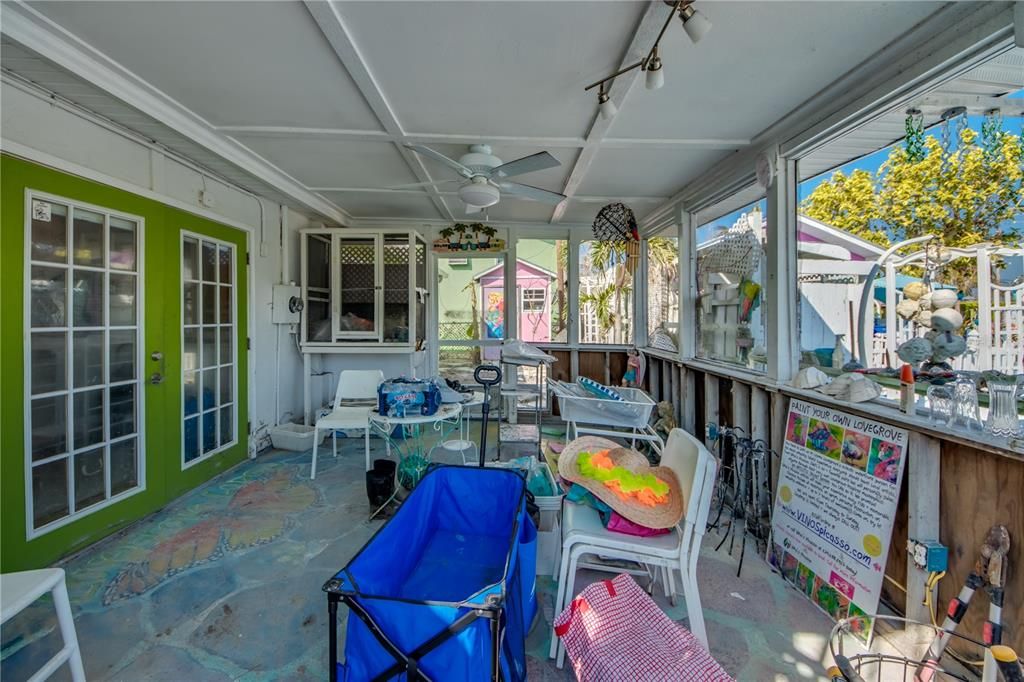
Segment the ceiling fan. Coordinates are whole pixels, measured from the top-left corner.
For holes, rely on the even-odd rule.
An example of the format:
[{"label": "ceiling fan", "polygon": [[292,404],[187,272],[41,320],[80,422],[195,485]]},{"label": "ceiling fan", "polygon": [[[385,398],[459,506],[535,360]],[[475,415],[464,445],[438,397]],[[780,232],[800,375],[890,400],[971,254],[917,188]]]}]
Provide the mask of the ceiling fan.
[{"label": "ceiling fan", "polygon": [[490,146],[485,144],[477,144],[469,146],[469,152],[463,155],[456,161],[435,150],[425,146],[410,144],[405,146],[419,154],[442,164],[460,174],[460,178],[398,186],[392,189],[441,185],[451,183],[459,183],[457,194],[466,205],[467,213],[472,214],[498,203],[502,194],[550,204],[557,204],[565,199],[565,195],[529,185],[505,180],[507,178],[559,166],[560,162],[546,151],[520,158],[506,163],[494,155]]}]

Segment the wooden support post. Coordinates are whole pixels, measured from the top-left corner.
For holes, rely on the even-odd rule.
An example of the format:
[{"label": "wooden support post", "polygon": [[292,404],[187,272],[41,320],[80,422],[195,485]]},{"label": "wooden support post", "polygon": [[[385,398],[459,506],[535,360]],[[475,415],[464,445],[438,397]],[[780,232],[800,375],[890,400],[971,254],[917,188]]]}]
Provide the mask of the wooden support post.
[{"label": "wooden support post", "polygon": [[696,395],[695,378],[695,373],[685,367],[681,367],[682,387],[681,404],[682,402],[682,413],[680,422],[680,427],[689,433],[696,435],[696,410],[695,399]]},{"label": "wooden support post", "polygon": [[750,385],[738,380],[733,380],[732,385],[732,426],[742,429],[742,433],[748,436],[751,434],[751,389]]},{"label": "wooden support post", "polygon": [[661,400],[660,380],[661,360],[652,356],[648,356],[649,360],[648,372],[649,376],[648,380],[651,397],[656,403]]},{"label": "wooden support post", "polygon": [[[773,487],[777,486],[787,424],[789,400],[787,396],[779,392],[771,393],[771,447],[779,456],[772,458],[771,470]],[[775,491],[772,489],[773,499]]]},{"label": "wooden support post", "polygon": [[604,374],[604,385],[611,385],[612,383],[611,373],[610,366],[610,352],[605,350],[604,357],[605,361]]},{"label": "wooden support post", "polygon": [[668,362],[664,362],[662,366],[661,379],[661,399],[671,401],[671,364]]},{"label": "wooden support post", "polygon": [[750,407],[751,437],[755,439],[761,439],[770,444],[770,426],[771,420],[769,398],[766,390],[758,386],[751,387]]},{"label": "wooden support post", "polygon": [[678,367],[675,363],[669,363],[668,370],[670,377],[670,398],[673,408],[673,416],[678,425],[680,418],[680,391]]},{"label": "wooden support post", "polygon": [[[704,392],[705,398],[705,421],[710,424],[719,424],[720,416],[720,412],[719,377],[709,373],[705,373],[705,388]],[[699,426],[705,435],[705,443],[708,448],[712,450],[713,444],[707,439],[705,425]]]},{"label": "wooden support post", "polygon": [[[916,540],[938,540],[940,529],[940,474],[941,444],[939,440],[911,430],[909,437],[907,460],[905,475],[909,476],[907,508],[908,512],[908,538]],[[906,615],[908,619],[924,623],[930,622],[929,610],[923,605],[926,589],[927,571],[917,568],[912,560],[908,560],[906,580]],[[898,546],[891,551],[907,551]],[[936,596],[933,590],[932,598],[933,602]]]}]

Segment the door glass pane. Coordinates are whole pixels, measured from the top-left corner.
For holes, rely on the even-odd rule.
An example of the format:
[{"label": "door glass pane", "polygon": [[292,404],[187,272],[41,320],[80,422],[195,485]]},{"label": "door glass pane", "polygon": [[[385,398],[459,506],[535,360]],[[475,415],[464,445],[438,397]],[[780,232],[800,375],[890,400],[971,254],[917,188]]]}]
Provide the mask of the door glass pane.
[{"label": "door glass pane", "polygon": [[339,294],[339,306],[340,310],[339,331],[343,333],[370,336],[376,333],[376,269],[375,240],[371,238],[342,238],[339,242],[340,247],[339,260],[341,287]]},{"label": "door glass pane", "polygon": [[132,438],[124,441],[120,441],[110,446],[110,469],[111,495],[113,496],[135,487],[138,483],[137,468],[136,439]]},{"label": "door glass pane", "polygon": [[136,239],[136,226],[135,222],[115,217],[109,218],[110,226],[110,269],[134,271],[136,267],[137,252]]},{"label": "door glass pane", "polygon": [[67,207],[35,198],[32,202],[33,215],[31,237],[31,252],[30,256],[32,260],[63,263],[67,263]]},{"label": "door glass pane", "polygon": [[73,276],[73,323],[75,327],[97,327],[103,325],[104,279],[104,273],[96,271],[75,269]]},{"label": "door glass pane", "polygon": [[185,283],[183,286],[183,311],[184,325],[199,324],[199,313],[198,308],[199,304],[198,297],[198,284],[194,283]]},{"label": "door glass pane", "polygon": [[220,368],[220,382],[219,386],[220,392],[220,404],[225,404],[231,402],[233,398],[233,390],[232,367],[228,366]]},{"label": "door glass pane", "polygon": [[73,260],[75,264],[99,267],[104,266],[104,219],[102,214],[77,208],[74,211],[73,244]]},{"label": "door glass pane", "polygon": [[74,449],[78,449],[100,443],[104,440],[103,436],[104,426],[104,410],[103,389],[75,393],[72,397],[73,414]]},{"label": "door glass pane", "polygon": [[199,376],[198,372],[186,372],[184,379],[184,412],[186,416],[195,414],[199,411],[198,406],[199,386],[198,388]]},{"label": "door glass pane", "polygon": [[62,332],[48,332],[42,333],[36,332],[31,335],[31,362],[32,394],[39,394],[66,389],[66,334]]},{"label": "door glass pane", "polygon": [[196,459],[199,457],[199,424],[200,418],[197,416],[185,420],[183,432],[184,448],[184,461],[187,463]]},{"label": "door glass pane", "polygon": [[104,447],[100,447],[74,456],[74,468],[75,504],[76,510],[82,509],[105,499]]},{"label": "door glass pane", "polygon": [[183,345],[182,366],[183,370],[187,371],[194,370],[199,368],[199,328],[185,328],[183,335]]},{"label": "door glass pane", "polygon": [[409,235],[384,235],[383,256],[384,342],[407,342],[409,338],[409,308],[411,289],[409,268],[410,262]]},{"label": "door glass pane", "polygon": [[132,434],[136,431],[135,408],[135,384],[127,384],[110,388],[110,438],[116,438]]},{"label": "door glass pane", "polygon": [[130,381],[136,378],[136,338],[137,332],[133,330],[117,330],[109,332],[110,382]]},{"label": "door glass pane", "polygon": [[[200,239],[196,244],[201,254],[199,267],[203,282],[191,287],[184,282],[183,297],[199,295],[200,299],[190,306],[185,300],[186,319],[196,326],[185,326],[183,337],[182,359],[183,403],[183,458],[185,464],[211,454],[234,439],[234,424],[232,419],[226,425],[219,422],[220,415],[234,415],[234,407],[224,407],[233,397],[234,365],[237,339],[233,261],[236,252],[233,246]],[[190,238],[183,237],[185,244]]]},{"label": "door glass pane", "polygon": [[69,515],[68,500],[67,459],[61,459],[32,468],[32,477],[33,522],[36,528],[63,517]]},{"label": "door glass pane", "polygon": [[130,326],[136,324],[136,277],[132,275],[110,274],[110,292],[109,313],[111,326]]},{"label": "door glass pane", "polygon": [[217,410],[212,410],[202,415],[202,450],[204,454],[217,448],[217,423],[216,425]]},{"label": "door glass pane", "polygon": [[217,289],[216,285],[208,284],[203,284],[202,317],[203,324],[216,324],[217,308]]},{"label": "door glass pane", "polygon": [[[30,494],[35,528],[62,518],[88,512],[113,494],[123,493],[138,486],[140,443],[136,436],[139,417],[136,403],[140,380],[138,310],[140,225],[128,219],[114,218],[98,211],[49,204],[50,216],[34,208],[31,258],[72,264],[72,268],[31,265],[31,324],[37,328],[72,326],[71,331],[30,331],[32,392],[60,392],[31,400],[29,427],[33,463]],[[107,440],[120,437],[125,440],[110,447]],[[69,230],[64,216],[73,217]]]},{"label": "door glass pane", "polygon": [[182,277],[186,280],[197,280],[199,277],[198,260],[198,244],[197,240],[186,236],[183,240],[182,248]]},{"label": "door glass pane", "polygon": [[219,364],[226,364],[232,363],[233,359],[232,346],[232,328],[229,326],[221,326],[219,329]]},{"label": "door glass pane", "polygon": [[30,286],[31,323],[32,327],[60,327],[66,325],[66,284],[67,270],[60,268],[32,266]]},{"label": "door glass pane", "polygon": [[229,443],[233,440],[233,426],[232,407],[228,406],[220,409],[220,444],[223,445]]},{"label": "door glass pane", "polygon": [[626,242],[589,241],[581,243],[579,250],[579,264],[580,272],[579,339],[581,343],[616,344],[633,344],[633,277],[635,264],[634,255],[628,251]]},{"label": "door glass pane", "polygon": [[212,282],[216,282],[217,271],[216,262],[217,264],[216,245],[205,241],[202,243],[201,256],[201,269],[203,281]]},{"label": "door glass pane", "polygon": [[39,460],[62,453],[67,451],[67,395],[62,395],[31,400],[31,426],[32,460]]},{"label": "door glass pane", "polygon": [[551,239],[518,239],[516,248],[517,260],[516,286],[517,299],[520,303],[518,314],[518,333],[520,338],[529,343],[567,342],[568,312],[568,241]]},{"label": "door glass pane", "polygon": [[213,366],[217,364],[216,327],[202,327],[202,365],[204,368]]},{"label": "door glass pane", "polygon": [[219,245],[219,281],[223,284],[230,284],[232,280],[232,267],[231,256],[232,250],[227,245]]},{"label": "door glass pane", "polygon": [[439,257],[437,263],[437,303],[438,331],[440,341],[466,341],[486,339],[499,340],[504,338],[505,321],[504,288],[504,260],[500,258],[453,258]]},{"label": "door glass pane", "polygon": [[73,336],[74,342],[74,359],[73,366],[75,388],[94,386],[104,383],[104,331],[90,331],[88,332],[75,332]]},{"label": "door glass pane", "polygon": [[231,299],[231,288],[227,286],[221,286],[219,289],[220,301],[219,322],[222,324],[228,324],[232,322]]}]

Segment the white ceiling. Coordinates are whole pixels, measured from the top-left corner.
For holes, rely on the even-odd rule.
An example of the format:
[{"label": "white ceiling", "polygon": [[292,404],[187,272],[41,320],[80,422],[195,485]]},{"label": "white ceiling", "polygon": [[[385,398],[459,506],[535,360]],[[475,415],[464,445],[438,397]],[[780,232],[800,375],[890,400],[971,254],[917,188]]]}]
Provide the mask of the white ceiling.
[{"label": "white ceiling", "polygon": [[[203,119],[229,142],[237,142],[355,218],[450,219],[464,214],[450,184],[435,190],[380,191],[399,185],[453,177],[450,171],[401,147],[406,141],[426,144],[457,158],[470,142],[492,142],[495,154],[506,161],[547,149],[563,166],[515,179],[571,196],[560,209],[508,197],[489,211],[490,220],[589,223],[602,204],[625,198],[641,216],[830,83],[944,5],[940,2],[729,2],[698,0],[697,6],[714,22],[713,30],[697,45],[691,44],[675,20],[662,40],[667,84],[660,91],[648,91],[630,75],[616,80],[611,90],[621,109],[610,125],[596,120],[596,96],[582,88],[646,50],[670,9],[657,2],[334,2],[32,2],[30,7]],[[51,75],[54,83],[39,82],[71,99],[96,93],[76,90],[76,80]],[[17,72],[21,64],[3,52],[4,67]]]}]

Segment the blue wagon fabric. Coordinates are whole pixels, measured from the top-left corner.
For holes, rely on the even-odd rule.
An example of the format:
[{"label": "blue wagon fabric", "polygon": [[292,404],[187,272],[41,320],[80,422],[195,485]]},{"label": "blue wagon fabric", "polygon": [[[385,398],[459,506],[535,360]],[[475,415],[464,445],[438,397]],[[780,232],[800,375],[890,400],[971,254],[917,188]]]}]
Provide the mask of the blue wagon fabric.
[{"label": "blue wagon fabric", "polygon": [[[350,607],[343,660],[337,664],[337,679],[347,682],[380,679],[402,680],[423,679],[461,681],[500,679],[515,682],[526,679],[525,637],[535,610],[536,529],[526,511],[526,482],[517,472],[503,469],[453,466],[438,466],[427,473],[396,513],[346,566],[325,584],[324,590],[339,596]],[[382,638],[400,653],[413,659],[409,667],[385,647]],[[417,648],[434,643],[431,651],[416,656]]]}]

